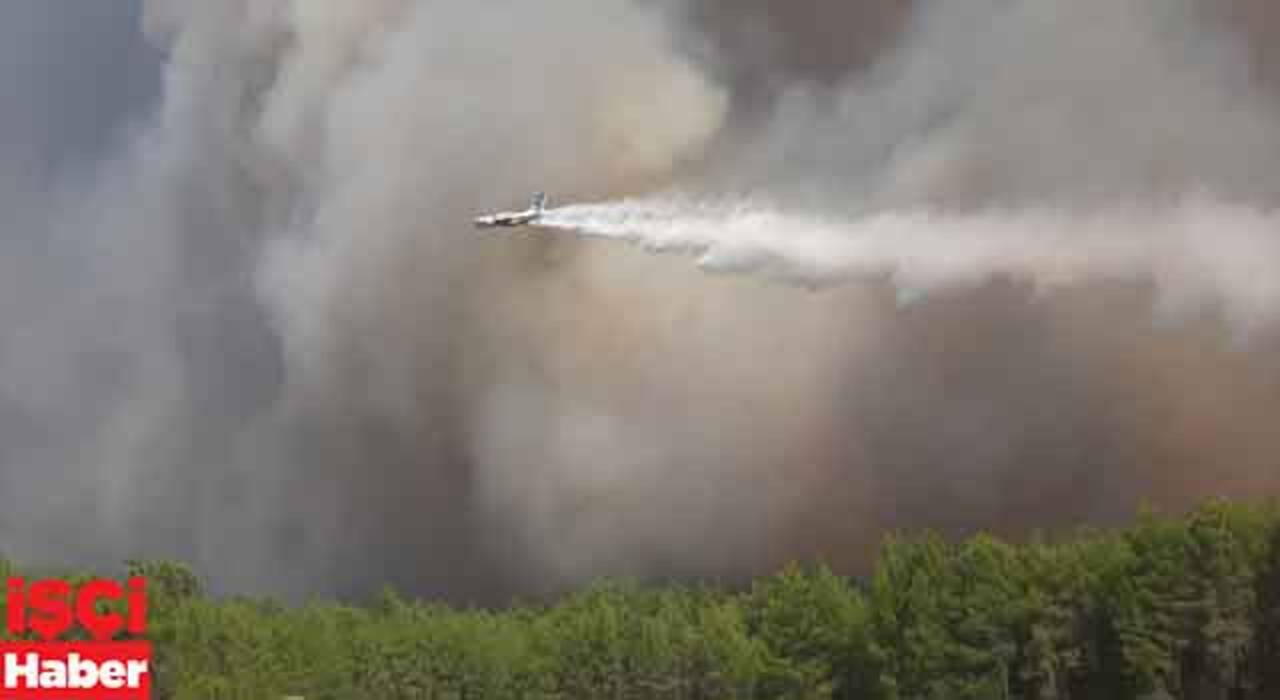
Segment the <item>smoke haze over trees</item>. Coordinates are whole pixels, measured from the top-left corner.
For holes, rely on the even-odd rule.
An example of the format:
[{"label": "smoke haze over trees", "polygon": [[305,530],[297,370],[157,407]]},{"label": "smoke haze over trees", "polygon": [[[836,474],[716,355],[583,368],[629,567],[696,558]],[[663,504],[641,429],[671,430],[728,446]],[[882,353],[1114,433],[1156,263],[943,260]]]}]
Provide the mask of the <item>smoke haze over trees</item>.
[{"label": "smoke haze over trees", "polygon": [[[1274,308],[1251,308],[1244,322],[1196,288],[1171,301],[1148,279],[1101,280],[1046,294],[1005,274],[903,306],[891,280],[868,279],[817,294],[701,274],[676,261],[569,239],[477,239],[468,218],[547,189],[555,200],[605,200],[657,191],[763,200],[822,217],[923,210],[958,216],[1035,210],[1059,238],[1075,236],[1074,221],[1123,206],[1170,212],[1199,197],[1267,218],[1280,199],[1280,63],[1270,42],[1278,18],[1266,2],[984,0],[966,3],[562,0],[493,2],[173,0],[97,3],[58,1],[4,4],[0,188],[0,546],[24,561],[95,563],[141,555],[179,557],[215,574],[216,588],[295,593],[364,591],[387,581],[417,593],[472,599],[546,590],[600,575],[743,577],[796,557],[823,556],[844,571],[864,570],[882,533],[898,528],[1027,530],[1125,519],[1142,500],[1177,509],[1207,496],[1275,493],[1280,387]],[[1222,266],[1225,281],[1265,301],[1274,261]],[[1237,240],[1234,218],[1208,222],[1210,253]]]},{"label": "smoke haze over trees", "polygon": [[319,602],[293,608],[257,598],[216,599],[202,595],[199,579],[183,566],[164,562],[132,563],[130,573],[147,576],[150,598],[149,638],[156,642],[156,692],[164,697],[410,698],[435,695],[492,698],[545,697],[903,699],[1078,699],[1265,700],[1280,692],[1274,661],[1280,615],[1280,541],[1276,509],[1210,503],[1184,519],[1147,516],[1123,532],[1086,532],[1054,542],[1017,546],[983,535],[952,545],[933,535],[890,540],[867,580],[852,581],[821,567],[790,567],[735,590],[604,581],[556,601],[492,609],[464,609],[409,601],[389,591],[362,608]]}]

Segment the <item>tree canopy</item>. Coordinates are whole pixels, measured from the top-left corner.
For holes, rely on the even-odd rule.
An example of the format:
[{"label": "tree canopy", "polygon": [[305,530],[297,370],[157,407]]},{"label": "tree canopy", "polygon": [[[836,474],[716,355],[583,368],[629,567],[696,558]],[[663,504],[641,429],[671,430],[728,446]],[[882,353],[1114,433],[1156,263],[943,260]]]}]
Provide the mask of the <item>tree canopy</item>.
[{"label": "tree canopy", "polygon": [[548,605],[516,605],[503,610],[460,609],[404,598],[390,591],[364,607],[322,601],[293,607],[269,600],[211,598],[191,570],[170,562],[129,562],[130,573],[148,576],[152,595],[149,637],[156,646],[157,697],[184,700],[299,698],[319,700],[630,698],[829,698],[835,700],[1259,700],[1280,698],[1280,508],[1213,502],[1181,518],[1145,514],[1127,531],[1078,533],[1059,541],[1010,544],[982,534],[958,543],[930,534],[888,539],[871,578],[853,581],[819,565],[791,566],[742,590],[603,582]]}]

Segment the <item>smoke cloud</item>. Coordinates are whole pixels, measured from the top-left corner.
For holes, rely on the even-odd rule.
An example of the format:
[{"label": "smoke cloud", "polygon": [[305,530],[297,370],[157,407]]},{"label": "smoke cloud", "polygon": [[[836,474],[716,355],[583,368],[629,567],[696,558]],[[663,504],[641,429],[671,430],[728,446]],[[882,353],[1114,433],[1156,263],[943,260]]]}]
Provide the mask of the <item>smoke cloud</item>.
[{"label": "smoke cloud", "polygon": [[1213,309],[1244,332],[1273,325],[1280,313],[1280,285],[1270,278],[1271,262],[1280,251],[1275,215],[1255,209],[1200,202],[1168,207],[1158,212],[1111,212],[1081,217],[1063,213],[1030,210],[979,215],[939,215],[912,211],[884,213],[858,221],[823,220],[752,207],[658,200],[572,206],[549,212],[537,225],[635,243],[650,251],[695,254],[699,267],[710,272],[752,274],[815,289],[860,278],[888,278],[904,302],[943,290],[970,289],[1000,276],[1027,283],[1042,295],[1063,287],[1115,281],[1155,285],[1157,307],[1168,313]]},{"label": "smoke cloud", "polygon": [[[124,14],[162,55],[163,75],[149,114],[142,87],[115,90],[128,127],[84,140],[118,147],[54,155],[38,143],[25,162],[69,161],[46,178],[24,166],[0,170],[3,230],[0,293],[0,544],[12,555],[47,563],[105,563],[131,556],[173,556],[194,562],[223,590],[355,593],[389,582],[419,593],[474,601],[554,589],[600,575],[735,577],[811,555],[859,572],[887,529],[917,527],[1005,532],[1119,521],[1144,500],[1175,509],[1204,496],[1274,494],[1280,441],[1268,420],[1280,408],[1274,230],[1280,131],[1265,11],[1232,13],[1192,0],[931,3],[550,1],[546,2],[150,0]],[[746,276],[709,276],[669,258],[571,237],[477,237],[467,224],[474,213],[524,200],[533,189],[606,204],[557,208],[551,224],[698,252],[705,266]],[[760,282],[761,274],[823,287],[815,293]],[[32,141],[14,124],[0,122],[3,143]]]}]

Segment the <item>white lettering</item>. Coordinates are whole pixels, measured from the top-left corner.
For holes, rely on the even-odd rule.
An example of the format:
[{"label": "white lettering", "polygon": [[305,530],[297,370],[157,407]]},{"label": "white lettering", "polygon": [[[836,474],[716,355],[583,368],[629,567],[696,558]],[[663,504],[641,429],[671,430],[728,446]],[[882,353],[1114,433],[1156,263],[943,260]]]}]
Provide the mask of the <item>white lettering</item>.
[{"label": "white lettering", "polygon": [[98,670],[99,674],[99,683],[102,688],[110,690],[117,690],[125,687],[126,666],[122,661],[112,660],[103,663]]},{"label": "white lettering", "polygon": [[128,672],[128,688],[133,689],[141,688],[142,683],[142,676],[148,675],[149,663],[145,660],[130,660],[127,662]]},{"label": "white lettering", "polygon": [[53,689],[62,689],[67,687],[67,665],[63,662],[48,660],[41,662],[41,670],[39,678],[39,687]]},{"label": "white lettering", "polygon": [[108,690],[137,689],[142,687],[144,679],[149,673],[149,661],[133,659],[123,660],[119,659],[107,660],[100,663],[73,652],[67,655],[66,660],[56,659],[42,659],[38,653],[30,652],[25,654],[7,653],[3,655],[3,671],[4,689]]},{"label": "white lettering", "polygon": [[6,653],[4,657],[4,672],[5,688],[11,689],[24,688],[39,688],[39,677],[40,657],[34,653],[29,653],[24,656],[25,661],[20,661],[17,653]]},{"label": "white lettering", "polygon": [[68,655],[65,672],[68,678],[70,689],[97,689],[99,680],[98,662],[82,660],[81,655],[73,652]]}]

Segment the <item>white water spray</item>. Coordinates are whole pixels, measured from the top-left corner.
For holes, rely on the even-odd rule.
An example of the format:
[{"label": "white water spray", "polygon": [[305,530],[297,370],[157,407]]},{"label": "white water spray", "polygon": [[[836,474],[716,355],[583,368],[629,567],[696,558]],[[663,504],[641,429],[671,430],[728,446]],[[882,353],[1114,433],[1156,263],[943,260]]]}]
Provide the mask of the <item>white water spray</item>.
[{"label": "white water spray", "polygon": [[1247,329],[1280,320],[1280,220],[1275,212],[1195,198],[1173,207],[1116,208],[1084,214],[1046,209],[999,210],[965,213],[920,210],[873,213],[854,220],[795,213],[747,202],[699,202],[681,198],[657,198],[568,206],[549,211],[539,225],[585,236],[625,241],[657,253],[679,253],[694,256],[699,267],[710,272],[754,275],[815,289],[861,279],[890,279],[904,301],[937,292],[973,287],[1000,276],[1028,283],[1041,293],[1068,286],[1113,281],[1155,284],[1165,311],[1216,309]]}]

